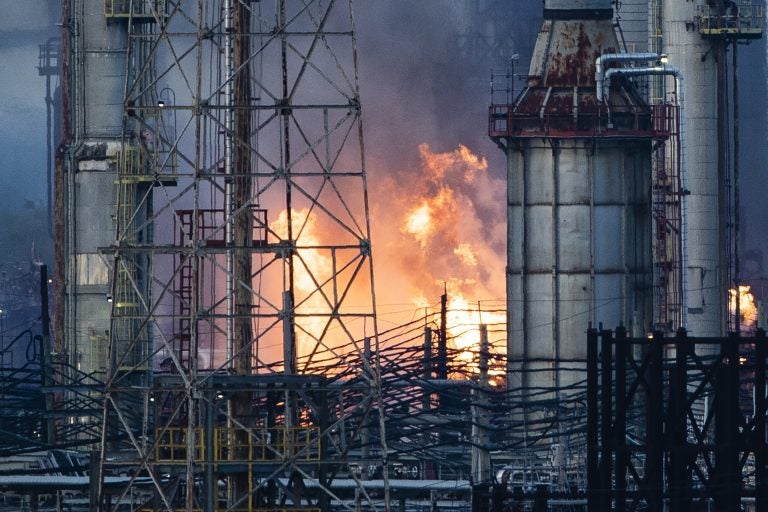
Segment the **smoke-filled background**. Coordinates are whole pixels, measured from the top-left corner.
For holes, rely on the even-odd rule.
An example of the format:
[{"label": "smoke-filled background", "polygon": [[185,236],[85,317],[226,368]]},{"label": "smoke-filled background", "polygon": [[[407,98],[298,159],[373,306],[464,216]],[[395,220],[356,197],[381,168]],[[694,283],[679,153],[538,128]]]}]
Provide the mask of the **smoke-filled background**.
[{"label": "smoke-filled background", "polygon": [[[490,100],[492,70],[503,73],[514,68],[518,73],[527,67],[542,13],[539,2],[409,1],[397,0],[384,2],[358,2],[356,12],[362,81],[361,86],[373,222],[373,236],[379,320],[384,329],[408,317],[398,313],[409,312],[415,316],[417,306],[436,306],[444,290],[448,291],[451,309],[463,308],[478,309],[477,300],[484,310],[502,310],[505,293],[506,225],[505,159],[503,153],[487,138],[487,119]],[[506,88],[505,77],[495,83],[497,88]]]},{"label": "smoke-filled background", "polygon": [[[359,0],[355,5],[370,199],[372,208],[374,254],[381,327],[386,328],[423,306],[436,304],[444,289],[473,308],[480,300],[490,308],[503,307],[506,230],[504,154],[486,136],[491,70],[525,73],[541,19],[542,2],[535,0]],[[46,77],[39,74],[38,47],[59,34],[60,0],[0,0],[0,130],[0,264],[15,262],[52,262],[53,246],[47,219]],[[744,275],[752,281],[757,297],[765,296],[763,254],[768,252],[768,239],[761,228],[768,223],[768,213],[762,208],[766,179],[762,163],[766,161],[765,43],[758,41],[740,48],[742,226]],[[516,91],[524,84],[514,80]],[[507,86],[497,79],[496,88]],[[51,78],[54,88],[59,78]]]},{"label": "smoke-filled background", "polygon": [[[60,9],[58,0],[0,0],[0,110],[0,366],[20,366],[27,359],[34,356],[34,345],[29,343],[31,339],[30,328],[38,335],[40,327],[40,264],[53,262],[53,241],[48,211],[48,155],[46,99],[47,93],[46,77],[39,73],[39,46],[59,36]],[[58,77],[52,76],[50,81],[52,94],[58,85]]]},{"label": "smoke-filled background", "polygon": [[[58,0],[0,0],[0,87],[0,217],[0,262],[30,260],[34,253],[49,262],[52,257],[52,237],[48,234],[47,213],[46,79],[38,73],[39,47],[52,37],[59,37],[60,6]],[[52,77],[53,88],[58,82],[57,77]]]}]

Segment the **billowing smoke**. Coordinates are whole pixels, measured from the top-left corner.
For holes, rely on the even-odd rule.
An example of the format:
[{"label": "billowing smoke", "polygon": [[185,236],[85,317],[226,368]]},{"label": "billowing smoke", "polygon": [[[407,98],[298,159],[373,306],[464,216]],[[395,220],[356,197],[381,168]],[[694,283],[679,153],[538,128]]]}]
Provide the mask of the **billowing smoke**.
[{"label": "billowing smoke", "polygon": [[[435,304],[445,288],[451,298],[464,299],[474,309],[477,300],[494,301],[503,308],[506,249],[506,185],[504,155],[487,137],[487,121],[492,71],[526,73],[542,7],[536,2],[479,1],[455,2],[394,0],[386,2],[359,2],[356,10],[361,69],[361,84],[373,223],[373,238],[379,312],[385,323],[398,321],[387,311],[401,311],[421,305]],[[513,80],[513,86],[518,89],[523,82]]]},{"label": "billowing smoke", "polygon": [[0,0],[0,11],[3,15],[0,19],[0,33],[6,34],[11,33],[18,34],[24,32],[47,32],[59,19],[59,2],[50,0]]}]

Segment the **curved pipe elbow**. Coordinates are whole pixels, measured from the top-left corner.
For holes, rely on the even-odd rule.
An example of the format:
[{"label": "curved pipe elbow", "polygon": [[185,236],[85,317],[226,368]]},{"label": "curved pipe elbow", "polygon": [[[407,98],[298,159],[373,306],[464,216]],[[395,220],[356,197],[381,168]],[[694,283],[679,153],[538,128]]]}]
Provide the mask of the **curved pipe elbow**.
[{"label": "curved pipe elbow", "polygon": [[597,98],[599,102],[602,102],[604,94],[603,86],[604,82],[604,68],[607,63],[612,62],[639,62],[656,61],[660,59],[660,54],[649,52],[636,52],[634,53],[608,53],[600,55],[595,62],[595,77]]}]

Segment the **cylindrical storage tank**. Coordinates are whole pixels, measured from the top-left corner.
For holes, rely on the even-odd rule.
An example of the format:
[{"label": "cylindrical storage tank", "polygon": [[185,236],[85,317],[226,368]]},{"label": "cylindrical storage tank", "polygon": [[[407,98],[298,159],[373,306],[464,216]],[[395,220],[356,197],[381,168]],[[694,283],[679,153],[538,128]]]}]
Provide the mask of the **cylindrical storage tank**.
[{"label": "cylindrical storage tank", "polygon": [[622,325],[641,336],[651,316],[651,232],[649,203],[651,143],[649,139],[525,138],[508,147],[508,253],[507,296],[509,316],[508,332],[511,388],[520,387],[524,395],[548,399],[556,389],[566,394],[585,379],[586,331],[591,322],[596,328],[601,321],[607,329]]},{"label": "cylindrical storage tank", "polygon": [[680,70],[685,78],[684,85],[685,104],[682,113],[686,127],[685,154],[685,186],[689,192],[684,203],[687,226],[687,252],[684,273],[684,291],[687,307],[684,313],[684,323],[690,335],[699,337],[722,336],[726,332],[725,300],[726,296],[724,244],[721,191],[718,175],[718,107],[717,56],[712,42],[705,40],[692,23],[696,16],[698,8],[707,2],[700,0],[695,2],[663,2],[663,31],[664,51]]},{"label": "cylindrical storage tank", "polygon": [[79,31],[75,47],[79,56],[75,65],[81,64],[79,79],[76,85],[76,94],[80,95],[78,103],[82,114],[79,120],[83,138],[90,139],[120,140],[122,134],[123,118],[123,97],[126,84],[126,63],[128,48],[128,38],[127,21],[119,19],[109,19],[104,15],[104,0],[81,0],[82,8],[78,22]]},{"label": "cylindrical storage tank", "polygon": [[[549,449],[552,443],[532,441],[541,433],[551,440],[553,420],[563,432],[584,427],[585,411],[579,425],[567,425],[566,417],[578,418],[576,397],[585,391],[588,328],[590,324],[612,329],[624,325],[633,336],[644,336],[652,322],[653,303],[651,195],[651,159],[654,136],[653,111],[627,80],[612,81],[607,105],[596,95],[595,60],[602,54],[618,53],[620,47],[613,29],[610,2],[553,0],[545,2],[545,18],[534,49],[527,86],[510,106],[491,107],[490,135],[506,151],[508,166],[508,241],[507,284],[508,336],[508,386],[512,403],[514,431],[525,449]],[[557,443],[569,443],[565,435]]]}]

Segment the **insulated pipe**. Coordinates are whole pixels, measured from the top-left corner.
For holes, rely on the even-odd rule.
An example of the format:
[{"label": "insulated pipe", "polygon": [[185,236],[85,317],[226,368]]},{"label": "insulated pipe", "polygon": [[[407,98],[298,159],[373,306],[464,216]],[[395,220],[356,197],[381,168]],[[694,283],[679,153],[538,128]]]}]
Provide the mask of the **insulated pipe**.
[{"label": "insulated pipe", "polygon": [[[682,272],[681,279],[683,291],[681,298],[681,316],[682,328],[687,325],[687,303],[686,299],[687,287],[686,283],[687,275],[687,219],[686,212],[683,202],[686,196],[686,165],[685,161],[686,149],[686,141],[684,107],[684,79],[681,69],[671,65],[642,68],[614,68],[607,71],[604,78],[607,86],[604,100],[607,104],[610,91],[611,78],[616,75],[629,76],[641,76],[645,75],[662,76],[675,76],[678,102],[680,110],[680,158],[681,202],[681,246]],[[599,101],[603,101],[601,90],[602,83],[597,88],[597,96]]]},{"label": "insulated pipe", "polygon": [[604,94],[604,65],[610,62],[624,62],[647,61],[659,61],[660,55],[656,53],[649,53],[610,53],[604,54],[597,58],[595,62],[595,76],[597,100],[602,103]]},{"label": "insulated pipe", "polygon": [[234,367],[234,256],[233,252],[234,232],[233,210],[234,212],[233,165],[234,141],[233,76],[233,7],[232,0],[225,0],[223,4],[224,44],[224,76],[226,81],[224,85],[224,173],[226,177],[224,200],[226,262],[226,367],[231,371]]}]

